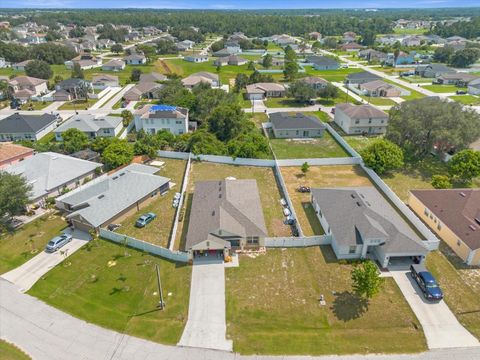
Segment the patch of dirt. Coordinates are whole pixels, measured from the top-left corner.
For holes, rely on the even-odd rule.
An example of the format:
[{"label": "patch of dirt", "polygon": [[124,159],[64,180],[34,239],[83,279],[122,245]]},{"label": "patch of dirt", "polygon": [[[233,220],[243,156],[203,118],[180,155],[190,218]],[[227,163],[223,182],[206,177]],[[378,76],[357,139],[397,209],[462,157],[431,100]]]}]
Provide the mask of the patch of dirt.
[{"label": "patch of dirt", "polygon": [[171,74],[172,72],[170,68],[167,63],[163,60],[160,60],[160,65],[163,69],[165,74]]}]

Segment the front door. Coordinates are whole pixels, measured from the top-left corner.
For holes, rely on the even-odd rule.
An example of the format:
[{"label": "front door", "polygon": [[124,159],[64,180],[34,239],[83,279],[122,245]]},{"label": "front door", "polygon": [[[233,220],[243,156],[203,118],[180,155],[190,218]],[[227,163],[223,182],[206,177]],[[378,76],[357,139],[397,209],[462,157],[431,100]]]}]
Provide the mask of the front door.
[{"label": "front door", "polygon": [[309,135],[309,131],[303,131],[303,135],[304,137],[308,137]]}]

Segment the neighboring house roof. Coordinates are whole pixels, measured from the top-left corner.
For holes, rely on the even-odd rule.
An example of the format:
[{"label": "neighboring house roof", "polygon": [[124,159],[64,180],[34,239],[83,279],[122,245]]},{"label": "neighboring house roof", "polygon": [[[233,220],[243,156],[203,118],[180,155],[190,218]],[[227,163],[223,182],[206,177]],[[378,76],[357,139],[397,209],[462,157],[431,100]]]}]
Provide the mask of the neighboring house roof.
[{"label": "neighboring house roof", "polygon": [[480,77],[477,75],[470,74],[457,72],[458,73],[446,73],[441,75],[437,77],[437,79],[448,80],[456,80],[466,82],[471,82],[469,81],[480,79]]},{"label": "neighboring house roof", "polygon": [[222,235],[230,234],[244,238],[248,236],[266,237],[267,232],[256,180],[214,180],[208,181],[196,182],[186,240],[186,250],[206,240],[218,241],[227,243],[222,239]]},{"label": "neighboring house roof", "polygon": [[131,95],[133,94],[138,96],[142,96],[144,94],[161,89],[164,86],[155,82],[149,82],[145,81],[139,83],[124,94],[124,97],[127,98]]},{"label": "neighboring house roof", "polygon": [[188,109],[180,107],[165,105],[153,105],[149,104],[151,105],[146,105],[136,111],[134,115],[140,116],[143,118],[154,118],[175,119],[173,118],[181,119],[185,119],[188,115]]},{"label": "neighboring house roof", "polygon": [[0,143],[0,163],[2,163],[11,159],[19,157],[26,155],[33,154],[34,149],[27,147],[11,143]]},{"label": "neighboring house roof", "polygon": [[370,72],[366,71],[361,71],[363,72],[351,73],[346,76],[346,82],[365,82],[382,79],[381,78],[381,77]]},{"label": "neighboring house roof", "polygon": [[102,67],[116,67],[120,68],[125,66],[125,62],[123,60],[117,59],[113,59],[109,61],[108,62],[103,64]]},{"label": "neighboring house roof", "polygon": [[139,82],[152,82],[165,81],[168,79],[167,76],[164,75],[156,72],[153,72],[149,73],[143,73],[140,75]]},{"label": "neighboring house roof", "polygon": [[341,48],[346,50],[351,49],[361,49],[365,47],[353,42],[351,43],[341,45]]},{"label": "neighboring house roof", "polygon": [[78,217],[89,223],[92,227],[98,227],[116,216],[153,192],[168,183],[170,179],[165,177],[154,175],[159,169],[151,166],[136,164],[132,164],[105,177],[98,178],[77,189],[58,198],[57,201],[68,204],[74,209],[81,208],[68,215],[68,218],[74,218]]},{"label": "neighboring house roof", "polygon": [[480,248],[480,189],[440,189],[438,190],[411,190],[411,193],[427,207],[435,216],[461,239],[472,251]]},{"label": "neighboring house roof", "polygon": [[79,130],[83,132],[96,132],[101,129],[114,129],[122,122],[122,118],[117,116],[103,116],[95,117],[95,115],[89,114],[79,114],[74,116],[55,129],[55,133],[62,133],[70,129],[74,128]]},{"label": "neighboring house roof", "polygon": [[100,154],[99,153],[94,151],[89,148],[87,148],[71,154],[69,155],[72,156],[72,157],[84,160],[93,161],[100,158]]},{"label": "neighboring house roof", "polygon": [[142,54],[132,54],[127,56],[123,59],[126,61],[142,61],[146,59],[146,57]]},{"label": "neighboring house roof", "polygon": [[16,113],[7,117],[0,121],[0,133],[8,134],[21,133],[36,133],[45,128],[49,126],[53,123],[56,123],[57,119],[54,115],[49,114],[37,115],[25,115]]},{"label": "neighboring house roof", "polygon": [[419,65],[416,67],[416,71],[419,72],[423,72],[430,71],[436,73],[441,73],[454,72],[456,71],[447,66],[443,64],[439,64],[433,63],[434,64]]},{"label": "neighboring house roof", "polygon": [[93,171],[98,167],[102,166],[102,164],[83,160],[57,153],[51,152],[43,152],[30,157],[21,162],[8,166],[4,170],[10,173],[24,176],[27,182],[32,185],[32,190],[30,195],[30,199],[36,199],[47,194],[51,191],[61,187],[66,184],[78,178],[80,178]]},{"label": "neighboring house roof", "polygon": [[256,84],[251,84],[246,86],[246,89],[247,93],[261,93],[277,91],[280,92],[285,91],[285,89],[284,85],[275,83],[254,83]]},{"label": "neighboring house roof", "polygon": [[9,85],[14,86],[37,86],[44,83],[47,83],[47,80],[32,77],[26,76],[18,76],[8,81]]},{"label": "neighboring house roof", "polygon": [[211,84],[214,82],[219,82],[219,75],[217,74],[212,73],[208,72],[199,72],[191,75],[183,79],[182,80],[182,84],[185,86],[193,86],[203,82]]},{"label": "neighboring house roof", "polygon": [[11,66],[15,67],[23,67],[25,66],[32,61],[34,60],[29,59],[31,60],[27,60],[16,63]]},{"label": "neighboring house roof", "polygon": [[339,109],[347,116],[352,119],[378,118],[388,118],[388,114],[377,108],[373,106],[368,104],[358,105],[354,105],[350,103],[342,103],[336,105],[336,109]]},{"label": "neighboring house roof", "polygon": [[376,80],[368,82],[367,82],[360,85],[361,88],[370,91],[386,90],[395,89],[399,89],[398,87],[392,84],[386,82],[382,80]]},{"label": "neighboring house roof", "polygon": [[302,113],[278,112],[269,114],[269,120],[272,124],[275,129],[280,130],[303,129],[325,129],[326,127],[318,118],[312,115],[306,115]]},{"label": "neighboring house roof", "polygon": [[70,89],[80,87],[86,85],[86,86],[90,86],[90,82],[86,80],[78,78],[71,78],[58,82],[56,85],[57,88],[66,89]]},{"label": "neighboring house roof", "polygon": [[427,251],[421,240],[415,232],[400,215],[374,187],[353,187],[351,188],[320,188],[312,189],[312,197],[319,206],[338,244],[345,246],[361,245],[364,239],[381,239],[386,243],[381,247],[388,253],[411,253],[419,251]]},{"label": "neighboring house roof", "polygon": [[469,82],[468,86],[470,87],[479,88],[480,90],[480,78],[473,80]]},{"label": "neighboring house roof", "polygon": [[336,60],[330,57],[326,56],[308,56],[307,58],[307,62],[312,63],[318,66],[338,66],[339,62]]}]

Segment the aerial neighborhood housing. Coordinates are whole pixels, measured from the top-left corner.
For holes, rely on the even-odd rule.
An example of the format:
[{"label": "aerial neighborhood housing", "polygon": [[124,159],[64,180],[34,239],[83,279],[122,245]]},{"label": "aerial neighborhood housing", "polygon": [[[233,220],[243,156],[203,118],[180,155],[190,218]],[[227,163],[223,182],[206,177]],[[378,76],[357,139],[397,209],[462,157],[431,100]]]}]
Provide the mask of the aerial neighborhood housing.
[{"label": "aerial neighborhood housing", "polygon": [[186,249],[193,258],[204,257],[224,258],[230,255],[230,251],[236,249],[257,248],[264,245],[264,239],[267,235],[264,217],[256,180],[213,180],[196,182],[189,221],[186,242]]},{"label": "aerial neighborhood housing", "polygon": [[45,80],[27,76],[17,76],[8,81],[8,90],[12,97],[17,100],[21,102],[26,102],[33,97],[43,95],[48,92],[47,84],[47,80]]},{"label": "aerial neighborhood housing", "polygon": [[15,113],[1,120],[0,121],[0,141],[12,141],[27,140],[36,141],[41,139],[56,128],[58,119],[55,115],[48,114],[38,115],[26,115]]},{"label": "aerial neighborhood housing", "polygon": [[86,134],[88,138],[105,137],[114,137],[118,135],[123,128],[122,118],[117,116],[97,116],[89,114],[78,114],[66,121],[54,130],[56,141],[63,141],[62,134],[69,129],[76,129]]},{"label": "aerial neighborhood housing", "polygon": [[74,65],[77,64],[83,70],[85,70],[100,67],[102,66],[102,58],[89,53],[81,53],[81,54],[71,60],[65,62],[65,66],[69,69],[73,69]]},{"label": "aerial neighborhood housing", "polygon": [[340,64],[336,59],[326,56],[309,56],[305,59],[307,63],[312,65],[315,70],[335,70],[339,68],[340,68]]},{"label": "aerial neighborhood housing", "polygon": [[285,86],[281,84],[275,83],[257,83],[251,84],[246,86],[246,95],[249,100],[260,100],[265,99],[271,97],[284,97],[286,92]]},{"label": "aerial neighborhood housing", "polygon": [[217,74],[212,73],[208,72],[200,72],[189,75],[181,81],[182,83],[185,87],[190,89],[197,85],[201,84],[199,83],[204,83],[209,85],[213,88],[218,87],[221,85],[219,75]]},{"label": "aerial neighborhood housing", "polygon": [[269,114],[269,119],[273,133],[276,138],[303,138],[322,137],[326,127],[319,119],[312,115],[306,115],[301,113],[277,112]]},{"label": "aerial neighborhood housing", "polygon": [[179,135],[187,133],[189,129],[189,124],[188,109],[174,106],[162,105],[147,105],[135,111],[135,127],[137,131],[143,130],[149,134],[154,134],[165,129],[175,135]]},{"label": "aerial neighborhood housing", "polygon": [[156,175],[159,169],[155,167],[139,164],[132,164],[126,167],[106,176],[95,179],[77,189],[66,194],[56,199],[56,206],[67,213],[67,217],[74,228],[86,231],[106,226],[113,222],[118,222],[123,218],[138,211],[169,190],[170,186],[170,179]]}]

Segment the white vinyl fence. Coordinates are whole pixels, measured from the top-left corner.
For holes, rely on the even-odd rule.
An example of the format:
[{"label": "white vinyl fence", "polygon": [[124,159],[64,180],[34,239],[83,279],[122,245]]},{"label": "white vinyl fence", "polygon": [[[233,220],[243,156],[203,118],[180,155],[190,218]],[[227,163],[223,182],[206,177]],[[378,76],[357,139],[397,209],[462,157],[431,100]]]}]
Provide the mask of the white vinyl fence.
[{"label": "white vinyl fence", "polygon": [[188,253],[179,251],[173,251],[163,247],[156,245],[140,240],[134,238],[129,236],[117,233],[101,228],[100,231],[100,236],[104,238],[119,244],[124,244],[130,247],[155,255],[172,260],[178,262],[182,262],[186,263],[189,261],[189,257]]},{"label": "white vinyl fence", "polygon": [[281,237],[265,238],[265,246],[268,248],[275,248],[298,247],[307,247],[323,245],[331,245],[331,235],[321,235],[323,236],[299,237]]}]

